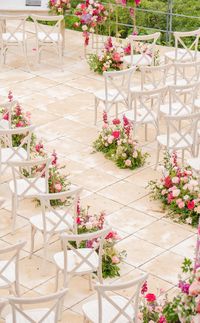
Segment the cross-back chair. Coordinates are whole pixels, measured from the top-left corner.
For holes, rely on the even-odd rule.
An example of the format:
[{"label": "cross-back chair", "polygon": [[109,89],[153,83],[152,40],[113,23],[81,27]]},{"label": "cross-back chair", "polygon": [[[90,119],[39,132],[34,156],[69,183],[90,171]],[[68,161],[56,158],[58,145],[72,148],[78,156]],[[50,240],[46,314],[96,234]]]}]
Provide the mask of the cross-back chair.
[{"label": "cross-back chair", "polygon": [[10,101],[12,102],[8,102],[0,104],[0,129],[10,129],[12,125],[11,122],[11,115],[12,109],[16,106],[18,102],[16,101]]},{"label": "cross-back chair", "polygon": [[101,230],[94,232],[90,233],[76,234],[69,234],[63,233],[61,236],[63,247],[63,251],[59,252],[54,255],[54,260],[56,264],[57,268],[56,279],[56,290],[58,287],[58,278],[59,272],[63,272],[63,284],[66,288],[71,277],[79,275],[89,275],[90,288],[92,289],[92,274],[95,273],[100,283],[102,281],[102,262],[103,248],[104,240],[111,228],[108,227]]},{"label": "cross-back chair", "polygon": [[131,68],[119,71],[104,72],[103,74],[104,78],[105,84],[104,90],[100,90],[94,93],[95,99],[95,124],[96,126],[97,118],[97,110],[100,103],[101,102],[102,102],[104,106],[104,110],[108,113],[114,104],[116,111],[116,117],[118,117],[118,105],[123,104],[128,110],[130,107],[130,93],[131,79],[136,69],[135,67],[131,67]]},{"label": "cross-back chair", "polygon": [[158,125],[158,118],[160,106],[167,89],[168,88],[164,87],[160,88],[151,90],[135,92],[133,98],[134,96],[134,105],[132,109],[124,113],[124,114],[133,125],[134,132],[139,125],[145,124],[145,140],[147,140],[147,125],[152,124],[155,128],[157,133]]},{"label": "cross-back chair", "polygon": [[[131,35],[127,38],[130,40],[131,48],[131,55],[124,56],[124,63],[125,63],[130,66],[137,66],[137,67],[149,65],[155,65],[155,49],[156,43],[158,39],[160,36],[160,32],[158,32],[148,35],[143,35],[139,36],[135,35]],[[140,52],[138,55],[138,51]]]},{"label": "cross-back chair", "polygon": [[15,227],[18,202],[18,199],[28,198],[32,198],[37,197],[38,194],[44,193],[48,193],[49,166],[51,162],[51,158],[41,159],[25,161],[15,161],[8,162],[12,170],[13,180],[9,181],[9,186],[12,196],[12,209],[13,227],[13,231]]},{"label": "cross-back chair", "polygon": [[[47,194],[40,194],[36,197],[39,199],[41,206],[41,213],[38,214],[30,218],[31,228],[31,247],[30,256],[31,258],[34,248],[34,240],[36,232],[39,231],[43,234],[44,254],[44,262],[47,258],[47,251],[49,242],[53,235],[64,232],[71,231],[74,233],[77,233],[76,219],[77,215],[77,207],[80,195],[82,188],[77,188],[75,189],[63,192]],[[50,204],[51,202],[57,200],[66,201],[66,205],[61,208],[56,208]]]},{"label": "cross-back chair", "polygon": [[[131,322],[138,323],[139,321],[138,316],[139,302],[139,298],[142,286],[147,279],[148,274],[144,274],[139,278],[128,281],[124,283],[104,284],[98,284],[94,287],[97,292],[97,299],[88,302],[82,305],[82,309],[84,316],[84,322],[87,323],[91,322],[94,323],[116,323],[120,322],[127,323]],[[130,297],[125,297],[120,295],[120,291],[124,290],[130,291]]]},{"label": "cross-back chair", "polygon": [[[17,295],[18,296],[20,295],[19,286],[19,267],[18,269],[19,261],[19,256],[20,252],[24,246],[25,246],[26,242],[22,242],[2,249],[0,249],[0,289],[8,289],[9,293],[13,293]],[[14,288],[13,290],[13,286],[14,284]]]},{"label": "cross-back chair", "polygon": [[26,21],[28,17],[27,15],[0,15],[0,32],[1,54],[1,64],[6,63],[6,55],[9,48],[14,46],[14,47],[18,46],[22,48],[23,54],[27,65],[28,65],[27,48],[27,34],[25,30],[26,22]]},{"label": "cross-back chair", "polygon": [[[12,310],[5,318],[6,323],[16,322],[25,323],[57,323],[60,318],[60,307],[63,300],[68,290],[66,288],[56,293],[47,296],[43,296],[31,298],[25,297],[15,297],[9,296],[8,301]],[[37,305],[37,308],[34,307]]]},{"label": "cross-back chair", "polygon": [[195,112],[195,100],[200,87],[200,82],[184,85],[170,85],[168,88],[169,98],[168,102],[161,105],[160,108],[160,113],[166,115],[172,115],[176,116],[188,114]]},{"label": "cross-back chair", "polygon": [[[195,113],[187,115],[179,116],[174,116],[168,115],[164,116],[165,123],[166,127],[166,133],[161,134],[160,129],[157,138],[157,155],[156,168],[159,161],[159,156],[161,148],[164,147],[170,154],[174,151],[182,151],[182,162],[184,162],[184,151],[187,150],[190,152],[191,156],[195,156],[197,148],[197,133],[198,125],[200,121],[200,113]],[[184,126],[180,127],[180,123],[184,124]]]},{"label": "cross-back chair", "polygon": [[175,72],[174,75],[174,84],[177,85],[181,85],[180,82],[183,85],[194,83],[200,81],[200,61],[195,61],[193,62],[175,62],[174,65]]},{"label": "cross-back chair", "polygon": [[151,90],[163,87],[167,85],[168,84],[168,80],[171,75],[173,67],[173,64],[169,63],[167,64],[155,66],[141,66],[140,70],[141,72],[141,78],[142,82],[141,90]]},{"label": "cross-back chair", "polygon": [[[15,128],[13,129],[0,129],[0,176],[2,173],[2,166],[4,166],[3,172],[4,171],[10,166],[9,163],[13,161],[25,161],[30,159],[30,146],[33,132],[35,128],[33,125],[32,126]],[[15,142],[15,141],[14,137],[19,135],[19,139],[21,136],[21,142],[16,147]]]},{"label": "cross-back chair", "polygon": [[196,30],[187,32],[175,32],[173,33],[175,40],[175,51],[170,51],[165,53],[165,62],[169,61],[178,62],[195,61],[198,57],[199,56],[198,49],[200,34],[200,29]]},{"label": "cross-back chair", "polygon": [[[62,65],[63,49],[64,39],[64,35],[62,29],[62,25],[64,17],[63,15],[55,16],[44,16],[36,15],[32,14],[31,16],[33,20],[35,25],[36,35],[36,49],[37,59],[38,63],[40,63],[41,57],[41,51],[44,49],[49,49],[49,47],[54,47],[59,58],[61,66]],[[42,22],[46,21],[48,22],[52,22],[55,24],[50,28],[46,28],[46,27]]]}]

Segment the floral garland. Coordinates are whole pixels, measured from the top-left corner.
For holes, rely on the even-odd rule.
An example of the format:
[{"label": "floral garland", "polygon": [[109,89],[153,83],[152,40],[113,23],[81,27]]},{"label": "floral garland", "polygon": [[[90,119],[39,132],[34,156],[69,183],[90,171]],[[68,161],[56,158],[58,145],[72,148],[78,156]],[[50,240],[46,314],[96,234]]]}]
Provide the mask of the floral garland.
[{"label": "floral garland", "polygon": [[[126,251],[118,252],[115,246],[116,242],[121,240],[116,231],[110,231],[105,238],[105,242],[103,248],[102,268],[102,272],[103,278],[120,276],[120,269],[119,265],[126,255]],[[103,211],[98,214],[90,214],[89,207],[84,208],[80,207],[80,203],[79,201],[77,211],[77,226],[78,234],[93,232],[100,230],[104,227],[105,223],[105,214]],[[87,246],[91,247],[96,241],[87,241]],[[85,245],[81,246],[85,248]]]},{"label": "floral garland", "polygon": [[200,188],[197,180],[189,166],[185,167],[181,167],[178,165],[176,153],[173,153],[171,157],[167,152],[164,159],[164,164],[162,167],[162,171],[163,173],[161,179],[157,181],[149,181],[149,187],[151,191],[151,195],[153,199],[156,199],[161,201],[164,207],[168,209],[171,217],[178,221],[197,226],[200,212]]},{"label": "floral garland", "polygon": [[49,0],[48,5],[49,8],[52,13],[60,15],[61,14],[65,14],[66,11],[71,8],[70,0]]},{"label": "floral garland", "polygon": [[110,36],[105,43],[104,47],[101,51],[101,55],[95,54],[89,54],[88,59],[88,63],[91,70],[100,74],[103,74],[104,71],[121,70],[123,66],[123,59],[124,53],[123,49],[120,45],[116,43],[114,44]]},{"label": "floral garland", "polygon": [[147,153],[143,154],[141,150],[138,146],[138,142],[132,138],[132,125],[124,115],[122,123],[119,119],[114,119],[111,124],[109,124],[106,111],[104,112],[103,117],[104,124],[100,133],[98,137],[93,144],[94,148],[98,151],[102,152],[106,157],[114,161],[116,165],[120,168],[125,168],[134,169],[138,167],[143,166],[148,155]]},{"label": "floral garland", "polygon": [[78,4],[75,10],[75,14],[78,18],[80,20],[73,25],[77,28],[81,26],[82,28],[84,40],[84,44],[86,47],[89,43],[89,41],[90,33],[94,33],[97,26],[104,23],[107,19],[108,15],[108,13],[104,5],[101,3],[97,1],[91,0],[87,0],[83,3]]}]

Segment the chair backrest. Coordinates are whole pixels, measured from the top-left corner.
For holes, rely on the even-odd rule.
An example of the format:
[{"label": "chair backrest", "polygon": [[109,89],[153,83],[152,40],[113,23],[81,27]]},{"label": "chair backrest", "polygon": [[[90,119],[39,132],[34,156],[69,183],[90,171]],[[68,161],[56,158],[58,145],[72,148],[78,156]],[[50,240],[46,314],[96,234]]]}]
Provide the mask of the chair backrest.
[{"label": "chair backrest", "polygon": [[[47,234],[47,228],[51,226],[51,230],[48,230],[48,235],[50,236],[54,234],[58,228],[63,226],[64,230],[59,231],[66,231],[67,226],[73,233],[77,233],[77,225],[76,221],[77,213],[77,207],[80,195],[82,188],[77,188],[75,189],[63,192],[46,194],[40,194],[36,197],[40,200],[42,210],[43,224],[44,234]],[[52,206],[50,202],[54,200],[67,201],[67,205],[59,209]],[[73,219],[73,223],[72,225],[68,219],[71,215]]]},{"label": "chair backrest", "polygon": [[[196,30],[187,32],[174,32],[173,34],[175,38],[175,61],[185,61],[183,60],[195,61],[197,58],[198,49],[200,34],[200,29]],[[191,39],[192,41],[192,43],[187,41]],[[184,50],[181,51],[179,47],[180,47]],[[189,42],[189,46],[188,44]]]},{"label": "chair backrest", "polygon": [[172,72],[172,70],[173,64],[164,64],[166,65],[152,66],[142,66],[140,67],[141,75],[141,86],[142,90],[145,90],[149,88],[147,87],[148,88],[145,87],[151,85],[151,87],[156,89],[165,86],[170,72]]},{"label": "chair backrest", "polygon": [[[33,19],[35,26],[36,31],[36,35],[37,37],[38,33],[42,32],[44,36],[42,40],[39,40],[43,43],[48,42],[53,43],[62,42],[61,25],[64,18],[64,16],[63,15],[55,16],[44,16],[36,15],[32,14],[31,17]],[[46,26],[41,22],[54,22],[55,24],[50,28],[46,28]],[[55,33],[57,36],[57,38],[54,37]],[[38,41],[38,37],[37,38]]]},{"label": "chair backrest", "polygon": [[[167,87],[161,87],[163,88],[158,88],[158,89],[134,92],[134,107],[133,111],[134,115],[134,119],[135,123],[139,122],[140,123],[144,123],[148,120],[151,119],[151,123],[153,119],[154,121],[155,126],[157,126],[157,120],[155,117],[159,112],[161,103],[165,94],[167,90]],[[143,112],[141,115],[140,110],[141,108]]]},{"label": "chair backrest", "polygon": [[175,81],[174,79],[174,84],[177,84],[177,81],[180,80],[185,80],[186,84],[190,84],[196,82],[198,82],[200,79],[200,61],[195,61],[193,62],[178,62],[174,64],[174,67],[175,71],[174,75]]},{"label": "chair backrest", "polygon": [[16,106],[18,102],[16,101],[10,101],[12,102],[8,102],[0,104],[0,115],[1,113],[0,120],[0,129],[10,129],[12,125],[11,118],[12,109]]},{"label": "chair backrest", "polygon": [[174,114],[178,115],[182,114],[187,114],[193,112],[195,108],[194,103],[197,96],[198,91],[200,87],[200,82],[190,84],[186,85],[173,85],[168,87],[169,93],[169,112],[170,116],[172,114],[172,110],[173,104],[175,101],[177,108]]},{"label": "chair backrest", "polygon": [[[7,146],[10,150],[10,152],[6,161],[6,165],[7,164],[15,158],[17,158],[17,160],[29,160],[30,158],[30,146],[33,132],[35,128],[36,127],[32,125],[27,127],[22,127],[11,129],[0,129],[0,164],[2,161],[2,148],[7,148]],[[19,136],[21,137],[21,141],[19,145],[17,146],[13,145],[14,142],[13,137],[15,136]],[[26,150],[27,154],[23,154],[24,150]]]},{"label": "chair backrest", "polygon": [[[60,291],[50,295],[46,296],[42,296],[33,298],[21,297],[17,297],[9,296],[8,301],[11,306],[12,310],[12,323],[20,322],[20,318],[23,322],[32,323],[41,323],[46,322],[57,323],[59,320],[59,313],[62,302],[68,290],[65,288]],[[33,307],[34,304],[34,310],[31,308],[30,312],[28,311],[28,306]],[[35,305],[39,305],[36,310]],[[37,310],[40,315],[37,315]],[[40,306],[43,304],[43,307]],[[26,307],[27,309],[25,309],[25,305]],[[43,309],[43,311],[40,310]]]},{"label": "chair backrest", "polygon": [[[172,116],[168,115],[164,117],[166,125],[167,131],[166,136],[167,134],[167,149],[173,151],[180,149],[180,146],[185,148],[183,149],[185,149],[193,147],[193,150],[195,153],[196,149],[197,139],[198,135],[197,131],[199,122],[200,122],[200,112],[198,113],[193,113],[189,115],[179,116]],[[180,127],[180,124],[185,124],[185,126]]]},{"label": "chair backrest", "polygon": [[[5,284],[5,286],[10,284],[13,282],[10,282],[7,274],[6,273],[7,270],[10,270],[13,268],[14,274],[15,274],[15,281],[18,282],[19,277],[19,273],[18,266],[19,256],[21,249],[25,246],[26,242],[22,242],[15,245],[10,246],[2,249],[0,249],[0,260],[1,264],[0,273],[0,280],[4,282]],[[13,267],[13,262],[15,267],[14,268]]]},{"label": "chair backrest", "polygon": [[[103,319],[102,315],[103,311],[103,301],[106,301],[112,309],[113,316],[112,319],[108,317],[108,323],[123,322],[133,322],[138,323],[138,318],[139,298],[141,289],[145,281],[147,280],[148,274],[143,274],[141,277],[124,283],[112,284],[108,285],[104,284],[97,284],[95,287],[98,297],[98,302],[99,312],[98,323],[102,323]],[[117,301],[116,293],[121,290],[131,290],[131,296],[127,298],[123,297],[123,301],[120,305]],[[133,316],[133,311],[127,311],[130,306],[134,309],[134,319]],[[113,293],[115,295],[113,298]]]},{"label": "chair backrest", "polygon": [[[1,41],[4,43],[8,43],[10,42],[15,43],[19,43],[19,37],[17,37],[16,33],[18,33],[22,34],[22,40],[24,43],[26,34],[25,29],[26,21],[28,17],[27,15],[0,15],[0,27],[1,31],[0,33]],[[7,35],[6,39],[2,37],[4,33],[7,33]],[[9,25],[9,22],[15,22],[15,24]]]},{"label": "chair backrest", "polygon": [[[51,158],[47,158],[45,159],[37,159],[26,161],[21,161],[17,162],[11,161],[10,160],[9,165],[12,169],[13,178],[14,184],[14,188],[15,194],[19,195],[18,191],[17,180],[19,177],[24,180],[25,185],[23,185],[23,190],[21,190],[20,195],[20,196],[24,197],[33,189],[35,193],[34,192],[34,196],[35,196],[41,193],[48,193],[49,166],[51,162]],[[40,183],[41,178],[44,178],[45,183],[45,187],[40,186],[41,182]]]},{"label": "chair backrest", "polygon": [[[148,35],[140,35],[142,36],[134,35],[130,35],[129,38],[131,46],[131,66],[133,63],[133,57],[135,53],[135,51],[137,47],[141,48],[140,54],[141,54],[136,64],[135,65],[139,66],[141,61],[148,63],[145,65],[154,65],[155,51],[155,46],[157,41],[160,36],[160,32],[158,32]],[[150,55],[152,59],[151,64],[149,64],[149,57]],[[142,44],[146,44],[146,48],[143,48]]]},{"label": "chair backrest", "polygon": [[[136,67],[131,67],[131,68],[119,71],[115,71],[105,72],[103,74],[105,81],[105,99],[106,97],[105,107],[106,111],[110,111],[109,110],[115,102],[117,100],[120,98],[128,106],[129,102],[130,92],[131,80],[132,76],[136,69]],[[110,95],[112,95],[112,100],[109,99]]]},{"label": "chair backrest", "polygon": [[[98,267],[99,277],[102,277],[102,262],[103,246],[105,239],[106,235],[108,234],[111,229],[109,226],[105,228],[91,233],[75,234],[77,235],[71,234],[61,234],[61,238],[63,243],[64,257],[64,282],[68,281],[67,280],[68,273],[68,264],[69,262],[67,258],[71,256],[68,254],[71,249],[74,253],[73,257],[75,257],[75,265],[70,272],[70,276],[72,276],[81,268],[83,264],[86,264],[90,271],[93,272],[97,270],[97,269],[94,265],[90,259],[91,255],[96,251],[98,252]],[[81,253],[82,247],[89,248],[92,250],[85,254]]]}]

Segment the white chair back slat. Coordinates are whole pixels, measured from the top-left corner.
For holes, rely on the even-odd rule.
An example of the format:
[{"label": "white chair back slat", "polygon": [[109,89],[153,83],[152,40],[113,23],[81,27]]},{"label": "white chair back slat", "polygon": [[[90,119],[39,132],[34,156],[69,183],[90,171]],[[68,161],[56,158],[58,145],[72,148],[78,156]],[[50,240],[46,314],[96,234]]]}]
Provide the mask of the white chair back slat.
[{"label": "white chair back slat", "polygon": [[[58,232],[66,231],[68,227],[68,229],[77,234],[77,225],[76,221],[77,213],[77,207],[81,192],[83,188],[77,188],[69,191],[52,194],[41,194],[36,197],[40,200],[42,210],[43,228],[44,228],[43,232],[46,237],[48,234],[49,240],[58,230],[58,228],[63,226],[64,229]],[[63,207],[58,209],[50,205],[52,200],[58,200],[67,201],[68,204]],[[73,223],[72,226],[68,219],[71,215],[73,219]],[[49,231],[49,226],[51,228]]]},{"label": "white chair back slat", "polygon": [[[17,36],[19,32],[22,36],[21,42],[23,41],[24,43],[25,39],[25,31],[26,21],[28,17],[27,15],[0,15],[0,25],[2,29],[1,32],[1,41],[6,44],[15,42],[16,43],[20,43],[20,41],[18,37]],[[7,23],[15,21],[15,25],[12,24],[12,28],[8,26],[9,24]],[[7,35],[6,40],[4,36]],[[6,21],[6,25],[5,24]],[[6,30],[5,29],[6,26]]]},{"label": "white chair back slat", "polygon": [[[32,298],[19,297],[15,297],[9,296],[8,301],[12,309],[12,322],[18,322],[20,318],[27,322],[36,323],[43,323],[51,320],[52,323],[56,323],[60,320],[59,315],[61,305],[66,294],[68,290],[67,288],[51,295]],[[26,308],[28,305],[33,306],[38,305],[38,307],[30,311],[23,309],[26,305]],[[40,306],[43,304],[44,308]],[[48,303],[48,307],[46,304],[44,303]]]},{"label": "white chair back slat", "polygon": [[200,61],[194,61],[196,62],[176,63],[174,65],[174,70],[175,68],[174,75],[174,84],[177,84],[179,80],[182,81],[184,80],[186,84],[189,84],[197,82],[200,80]]},{"label": "white chair back slat", "polygon": [[[103,319],[103,302],[105,301],[109,303],[113,309],[112,313],[116,312],[115,316],[108,322],[113,323],[120,321],[134,322],[133,321],[137,322],[139,302],[139,298],[141,289],[145,281],[147,280],[148,274],[144,274],[139,278],[125,283],[113,284],[109,285],[103,284],[98,284],[94,287],[97,292],[98,298],[98,305],[99,309],[98,310],[99,314],[98,319],[98,323],[101,323]],[[121,290],[129,290],[133,290],[130,297],[127,298],[123,297],[123,305],[118,303],[116,296],[117,292]],[[127,311],[128,307],[133,309],[133,311]],[[105,316],[108,313],[104,313]],[[134,318],[132,315],[134,312]],[[112,296],[115,295],[115,297]]]},{"label": "white chair back slat", "polygon": [[[135,53],[135,47],[137,43],[144,44],[148,44],[148,48],[147,51],[145,51],[141,52],[137,62],[135,63],[134,64],[134,65],[138,66],[143,65],[154,65],[155,53],[155,49],[156,43],[158,39],[160,36],[160,32],[156,32],[156,33],[149,35],[143,35],[139,36],[135,35],[130,35],[129,38],[131,46],[131,66],[133,65],[133,60]],[[150,56],[151,54],[151,58]]]},{"label": "white chair back slat", "polygon": [[[175,61],[194,61],[197,59],[198,49],[200,34],[200,29],[199,29],[197,30],[196,30],[188,32],[174,32],[175,44]],[[194,38],[194,39],[190,45],[188,45],[186,39],[188,40],[188,38]],[[178,48],[181,47],[182,47],[182,49]]]},{"label": "white chair back slat", "polygon": [[[103,74],[105,81],[105,110],[108,112],[113,105],[115,104],[118,99],[128,107],[129,105],[130,92],[131,80],[132,76],[136,69],[135,67],[131,67],[131,68],[124,70],[120,71],[104,72]],[[112,96],[112,100],[110,100],[110,95]],[[113,95],[111,94],[114,93]]]},{"label": "white chair back slat", "polygon": [[167,80],[170,75],[170,73],[172,73],[173,64],[169,64],[171,63],[163,65],[155,66],[142,66],[140,67],[141,75],[141,84],[142,90],[148,90],[148,87],[152,87],[154,89],[160,88],[166,86]]}]

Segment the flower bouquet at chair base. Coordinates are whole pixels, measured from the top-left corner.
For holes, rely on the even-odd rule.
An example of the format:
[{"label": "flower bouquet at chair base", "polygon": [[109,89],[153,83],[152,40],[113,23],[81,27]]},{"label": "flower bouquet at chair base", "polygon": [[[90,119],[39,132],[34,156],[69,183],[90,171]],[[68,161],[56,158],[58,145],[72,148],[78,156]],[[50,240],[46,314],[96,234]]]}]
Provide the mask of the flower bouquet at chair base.
[{"label": "flower bouquet at chair base", "polygon": [[[121,240],[116,231],[110,231],[106,237],[103,249],[102,268],[102,274],[103,278],[120,276],[120,269],[119,265],[125,257],[126,253],[125,251],[119,252],[118,251],[115,246],[116,242]],[[84,208],[80,207],[80,205],[78,202],[77,213],[77,228],[78,234],[93,232],[100,230],[104,227],[105,223],[105,213],[101,212],[98,214],[90,214],[89,207]],[[88,241],[86,246],[92,246],[96,241]]]},{"label": "flower bouquet at chair base", "polygon": [[106,158],[110,159],[115,162],[118,167],[123,169],[127,168],[130,169],[134,169],[143,166],[148,155],[146,152],[144,155],[138,145],[137,141],[133,139],[132,135],[133,131],[132,130],[132,126],[128,119],[123,115],[123,122],[118,119],[114,119],[111,125],[108,121],[107,114],[108,113],[104,112],[103,117],[104,124],[98,138],[94,141],[93,145],[96,151],[102,152]]},{"label": "flower bouquet at chair base", "polygon": [[191,169],[189,166],[183,167],[179,166],[177,160],[177,155],[174,151],[170,157],[170,153],[166,153],[164,159],[164,164],[161,168],[163,173],[161,179],[156,181],[149,181],[149,187],[151,191],[151,197],[162,202],[164,210],[166,207],[169,212],[169,216],[173,218],[176,222],[183,222],[194,226],[198,226],[198,220],[200,213],[200,189],[199,184],[196,178],[193,174]]},{"label": "flower bouquet at chair base", "polygon": [[87,61],[91,70],[98,73],[99,74],[103,74],[104,71],[108,71],[121,70],[123,67],[123,59],[124,53],[123,49],[120,44],[114,44],[110,36],[105,43],[100,55],[96,54],[89,54],[88,57]]}]

